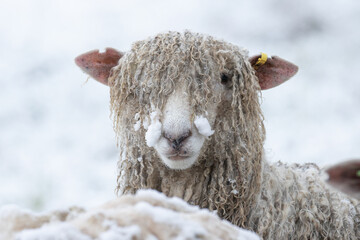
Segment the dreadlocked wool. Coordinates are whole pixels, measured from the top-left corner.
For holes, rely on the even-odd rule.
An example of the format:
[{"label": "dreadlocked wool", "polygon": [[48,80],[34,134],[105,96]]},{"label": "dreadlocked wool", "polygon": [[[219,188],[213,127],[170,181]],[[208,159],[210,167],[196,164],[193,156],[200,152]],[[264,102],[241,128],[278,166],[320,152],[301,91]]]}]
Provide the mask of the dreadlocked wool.
[{"label": "dreadlocked wool", "polygon": [[[114,68],[109,79],[112,115],[120,149],[118,184],[117,189],[119,194],[134,193],[140,189],[155,189],[167,195],[180,197],[191,204],[217,211],[218,215],[238,226],[254,231],[266,239],[355,239],[360,237],[360,206],[358,202],[329,189],[320,178],[320,172],[317,166],[312,164],[288,166],[283,164],[270,165],[264,159],[263,146],[265,138],[265,131],[259,101],[260,89],[257,77],[248,60],[248,52],[231,44],[201,34],[168,32],[143,41],[135,42],[130,50],[119,60],[119,65]],[[180,87],[189,96],[192,122],[199,116],[206,116],[211,106],[216,106],[216,118],[211,127],[215,131],[205,142],[196,163],[188,169],[176,170],[166,167],[161,161],[155,150],[146,144],[145,135],[151,121],[161,121],[165,104],[170,95]],[[222,73],[231,77],[231,84],[226,86],[231,96],[229,101],[224,101],[223,95],[217,90]],[[158,119],[150,118],[156,112]]]}]

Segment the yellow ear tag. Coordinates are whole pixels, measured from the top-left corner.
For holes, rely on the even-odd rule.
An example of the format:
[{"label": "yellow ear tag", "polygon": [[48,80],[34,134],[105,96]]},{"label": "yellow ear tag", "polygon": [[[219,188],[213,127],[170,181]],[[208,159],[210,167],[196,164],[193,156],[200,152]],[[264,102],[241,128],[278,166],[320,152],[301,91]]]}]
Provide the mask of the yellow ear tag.
[{"label": "yellow ear tag", "polygon": [[266,63],[268,56],[267,58],[267,54],[263,53],[261,53],[261,57],[259,58],[258,59],[254,66],[255,69],[259,69],[258,68]]}]

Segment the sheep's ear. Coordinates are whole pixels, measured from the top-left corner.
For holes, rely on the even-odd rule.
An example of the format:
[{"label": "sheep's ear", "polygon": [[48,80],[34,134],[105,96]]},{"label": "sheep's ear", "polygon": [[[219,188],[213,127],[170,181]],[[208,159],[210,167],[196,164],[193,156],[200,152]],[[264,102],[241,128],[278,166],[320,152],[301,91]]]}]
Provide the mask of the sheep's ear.
[{"label": "sheep's ear", "polygon": [[297,66],[277,56],[267,57],[267,55],[262,53],[261,55],[257,55],[249,58],[250,63],[255,70],[255,73],[258,78],[261,89],[264,90],[272,88],[277,86],[283,83],[289,79],[296,74],[298,70]]},{"label": "sheep's ear", "polygon": [[360,160],[354,160],[350,161],[344,162],[331,167],[326,170],[329,176],[327,182],[335,188],[352,196],[360,199]]},{"label": "sheep's ear", "polygon": [[99,52],[99,50],[94,50],[83,54],[75,58],[75,63],[86,73],[96,80],[108,86],[108,79],[110,75],[110,71],[114,66],[118,65],[118,61],[124,54],[112,48],[106,48],[106,51],[102,53]]}]

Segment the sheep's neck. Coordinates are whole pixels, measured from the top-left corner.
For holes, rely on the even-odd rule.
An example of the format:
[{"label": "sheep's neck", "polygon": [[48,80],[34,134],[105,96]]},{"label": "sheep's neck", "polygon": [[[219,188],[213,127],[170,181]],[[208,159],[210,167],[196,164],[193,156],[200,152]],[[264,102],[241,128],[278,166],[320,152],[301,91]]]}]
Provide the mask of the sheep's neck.
[{"label": "sheep's neck", "polygon": [[[189,203],[195,205],[212,210],[216,210],[219,216],[232,222],[241,227],[246,227],[247,218],[258,197],[260,188],[258,181],[257,175],[249,175],[248,165],[241,166],[240,162],[234,163],[233,158],[221,159],[201,159],[198,164],[185,171],[172,170],[164,166],[159,159],[155,159],[151,162],[153,171],[149,171],[145,162],[135,162],[132,167],[133,171],[128,171],[129,174],[123,183],[119,182],[119,189],[121,194],[132,193],[139,189],[154,189],[162,192],[169,197],[175,196],[183,199]],[[261,173],[261,167],[255,171]],[[252,189],[246,186],[251,183]],[[250,158],[249,163],[253,162]]]},{"label": "sheep's neck", "polygon": [[195,167],[190,171],[166,171],[160,172],[161,182],[160,189],[157,189],[162,192],[168,196],[171,197],[175,196],[183,199],[191,204],[196,205],[202,205],[203,200],[202,193],[206,193],[206,189],[208,188],[209,178],[208,176],[204,176],[204,170],[201,171]]}]

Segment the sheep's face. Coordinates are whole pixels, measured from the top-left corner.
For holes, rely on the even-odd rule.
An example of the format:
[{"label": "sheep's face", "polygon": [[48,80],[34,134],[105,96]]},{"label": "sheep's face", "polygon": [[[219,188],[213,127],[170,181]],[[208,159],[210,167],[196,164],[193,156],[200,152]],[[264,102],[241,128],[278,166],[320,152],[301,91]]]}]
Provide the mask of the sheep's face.
[{"label": "sheep's face", "polygon": [[[189,96],[183,86],[179,86],[169,97],[166,102],[163,110],[161,114],[161,133],[153,145],[161,160],[171,169],[186,169],[191,167],[197,160],[200,154],[204,144],[213,132],[213,127],[217,113],[216,114],[217,105],[216,103],[209,105],[206,110],[207,116],[198,116],[192,117],[193,110],[190,105]],[[213,92],[220,95],[225,92],[225,89],[220,85],[215,88]]]},{"label": "sheep's face", "polygon": [[[170,32],[145,40],[134,43],[132,49],[125,54],[109,48],[103,53],[92,51],[78,56],[75,61],[78,66],[96,80],[111,87],[111,107],[114,114],[115,129],[120,137],[120,143],[122,159],[133,161],[140,160],[145,154],[154,153],[148,148],[154,148],[161,161],[170,168],[179,170],[189,168],[202,158],[202,153],[209,150],[208,154],[214,154],[216,159],[233,157],[228,152],[238,156],[249,152],[243,141],[255,141],[254,146],[263,142],[262,132],[261,113],[258,103],[258,90],[272,88],[286,81],[296,73],[298,68],[293,64],[277,57],[269,58],[263,55],[247,58],[247,50],[242,50],[231,44],[199,34]],[[223,149],[219,152],[207,147],[212,139],[218,148]],[[231,144],[237,146],[235,150],[229,149]],[[143,123],[151,118],[150,125]],[[144,132],[147,147],[144,142]]]}]

